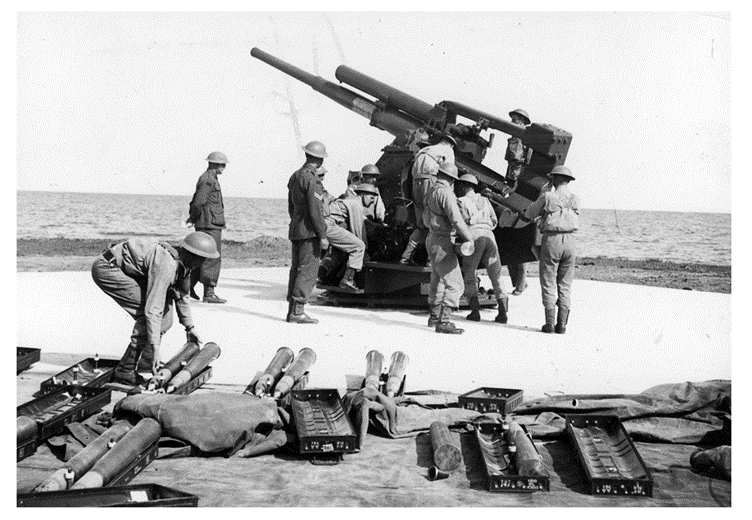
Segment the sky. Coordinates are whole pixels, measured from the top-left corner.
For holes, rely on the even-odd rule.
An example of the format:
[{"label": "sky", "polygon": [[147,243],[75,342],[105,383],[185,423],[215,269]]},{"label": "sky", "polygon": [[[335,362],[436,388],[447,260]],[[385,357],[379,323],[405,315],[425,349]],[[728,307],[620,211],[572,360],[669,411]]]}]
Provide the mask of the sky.
[{"label": "sky", "polygon": [[[326,186],[332,193],[345,188],[347,171],[376,161],[393,136],[369,125],[368,121],[249,55],[254,46],[335,83],[335,68],[343,63],[431,104],[452,99],[507,119],[512,108],[525,108],[534,122],[551,124],[574,134],[566,163],[578,178],[573,185],[585,208],[717,212],[731,212],[732,57],[730,12],[434,12],[426,13],[394,12],[17,12],[16,188],[26,190],[191,195],[209,152],[219,149],[231,161],[221,178],[224,196],[286,198],[286,180],[304,162],[300,144],[319,139],[328,149]],[[503,173],[505,135],[500,134],[483,163]],[[700,179],[701,189],[681,190],[687,178]]]}]

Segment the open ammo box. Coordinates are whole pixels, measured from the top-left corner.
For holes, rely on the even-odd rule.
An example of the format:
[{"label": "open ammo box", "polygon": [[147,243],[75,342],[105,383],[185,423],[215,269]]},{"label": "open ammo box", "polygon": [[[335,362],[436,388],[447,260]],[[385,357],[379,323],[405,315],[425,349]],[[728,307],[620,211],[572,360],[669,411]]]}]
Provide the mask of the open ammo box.
[{"label": "open ammo box", "polygon": [[459,407],[484,413],[498,413],[505,416],[521,404],[523,397],[523,390],[517,389],[513,389],[486,387],[482,387],[458,396]]},{"label": "open ammo box", "polygon": [[[488,490],[492,492],[522,492],[549,491],[550,484],[549,475],[523,476],[518,475],[516,469],[507,463],[505,455],[508,456],[509,451],[501,423],[476,423],[475,432],[487,476],[487,482]],[[533,442],[533,447],[537,448]]]},{"label": "open ammo box", "polygon": [[194,495],[156,484],[140,484],[124,486],[47,492],[41,493],[27,493],[17,495],[17,507],[198,507],[198,497]]},{"label": "open ammo box", "polygon": [[41,350],[42,349],[32,348],[17,347],[17,374],[27,369],[34,363],[40,360]]},{"label": "open ammo box", "polygon": [[300,453],[313,455],[313,462],[323,459],[341,461],[342,454],[355,452],[357,448],[355,431],[344,409],[338,390],[334,389],[310,389],[308,390],[292,390],[291,395],[292,414],[299,442]]},{"label": "open ammo box", "polygon": [[593,495],[611,495],[652,497],[653,480],[647,467],[637,451],[621,421],[614,415],[566,415],[566,431],[576,451]]},{"label": "open ammo box", "polygon": [[47,394],[58,388],[70,385],[77,385],[91,387],[101,387],[110,381],[113,372],[119,361],[115,359],[104,359],[86,358],[52,377],[45,380],[40,384],[40,393]]}]

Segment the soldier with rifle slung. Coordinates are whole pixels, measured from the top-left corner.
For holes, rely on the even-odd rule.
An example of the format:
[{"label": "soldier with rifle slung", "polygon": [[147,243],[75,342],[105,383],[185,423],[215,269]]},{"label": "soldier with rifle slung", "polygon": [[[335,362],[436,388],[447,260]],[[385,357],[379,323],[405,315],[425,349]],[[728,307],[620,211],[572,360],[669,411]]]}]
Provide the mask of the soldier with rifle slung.
[{"label": "soldier with rifle slung", "polygon": [[426,244],[432,268],[429,293],[429,314],[428,326],[435,326],[436,333],[460,334],[464,331],[449,321],[452,311],[459,309],[459,301],[464,289],[462,274],[454,247],[454,238],[458,234],[461,242],[472,241],[473,237],[462,217],[453,188],[454,181],[459,179],[458,170],[454,163],[442,162],[438,169],[438,178],[427,199],[426,223],[429,229]]},{"label": "soldier with rifle slung", "polygon": [[412,169],[412,184],[413,206],[415,212],[416,226],[409,238],[408,244],[400,259],[400,264],[407,265],[412,263],[412,257],[417,247],[425,242],[428,233],[428,229],[423,217],[430,192],[436,182],[440,164],[445,163],[454,164],[455,158],[454,149],[457,145],[457,141],[448,133],[442,136],[439,143],[420,149],[417,154]]},{"label": "soldier with rifle slung", "polygon": [[324,145],[317,141],[312,141],[303,147],[306,159],[304,165],[292,175],[288,183],[288,211],[291,221],[289,227],[289,238],[292,243],[292,259],[288,284],[287,299],[289,304],[286,321],[292,323],[315,324],[319,321],[305,314],[305,306],[315,285],[320,259],[321,250],[328,248],[323,208],[323,188],[316,175],[316,170],[323,164],[324,158],[328,156]]}]

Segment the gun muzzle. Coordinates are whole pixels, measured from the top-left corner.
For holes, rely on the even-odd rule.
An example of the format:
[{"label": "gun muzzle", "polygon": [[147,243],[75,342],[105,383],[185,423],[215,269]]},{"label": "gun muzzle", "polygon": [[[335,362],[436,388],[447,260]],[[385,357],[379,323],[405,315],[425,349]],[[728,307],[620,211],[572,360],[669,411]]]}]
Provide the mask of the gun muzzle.
[{"label": "gun muzzle", "polygon": [[277,399],[286,395],[294,385],[316,361],[316,354],[311,348],[303,348],[274,388],[274,398]]},{"label": "gun muzzle", "polygon": [[34,488],[34,492],[42,492],[64,490],[71,486],[76,480],[92,468],[96,462],[104,456],[109,450],[109,444],[111,440],[120,441],[132,427],[127,421],[119,421],[100,435],[87,446],[68,461],[67,467],[58,470]]},{"label": "gun muzzle", "polygon": [[271,388],[280,380],[283,370],[294,360],[294,354],[293,350],[287,347],[280,347],[263,374],[259,379],[255,385],[254,394],[259,397],[270,394]]},{"label": "gun muzzle", "polygon": [[221,355],[221,349],[217,344],[212,342],[207,342],[204,346],[188,363],[177,375],[172,378],[167,388],[167,393],[172,393],[178,388],[187,383],[195,376]]},{"label": "gun muzzle", "polygon": [[391,355],[391,361],[388,373],[388,379],[386,385],[386,393],[388,397],[394,397],[399,391],[405,375],[406,369],[409,363],[409,358],[404,352],[396,351]]},{"label": "gun muzzle", "polygon": [[126,434],[94,464],[92,468],[71,487],[71,489],[78,489],[102,487],[123,471],[153,444],[158,441],[161,434],[161,426],[157,420],[150,418],[144,418]]},{"label": "gun muzzle", "polygon": [[370,388],[376,391],[379,391],[380,385],[380,379],[383,369],[384,356],[377,350],[372,350],[366,355],[367,362],[366,375],[364,383],[364,388]]}]

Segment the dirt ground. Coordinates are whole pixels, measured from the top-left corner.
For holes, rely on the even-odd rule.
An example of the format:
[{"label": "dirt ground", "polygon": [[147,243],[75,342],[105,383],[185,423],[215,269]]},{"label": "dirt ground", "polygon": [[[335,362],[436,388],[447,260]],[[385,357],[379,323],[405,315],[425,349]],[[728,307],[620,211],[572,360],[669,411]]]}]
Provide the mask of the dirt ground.
[{"label": "dirt ground", "polygon": [[[576,278],[580,279],[731,294],[731,266],[666,262],[658,259],[632,260],[623,258],[583,257],[577,259]],[[17,271],[80,271],[89,270],[94,257],[108,245],[108,241],[95,239],[17,239]],[[264,267],[282,267],[290,265],[290,241],[277,237],[263,236],[247,242],[223,241],[223,268]],[[526,265],[528,276],[538,276],[537,264],[533,262]]]}]

